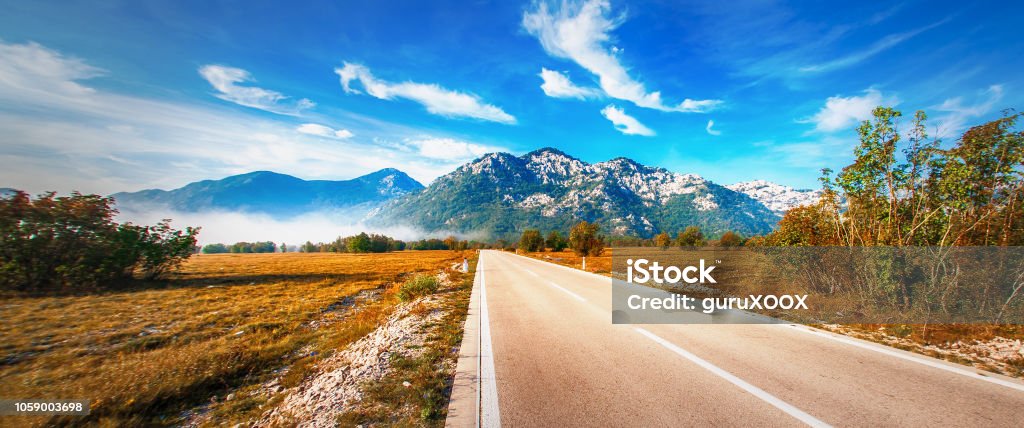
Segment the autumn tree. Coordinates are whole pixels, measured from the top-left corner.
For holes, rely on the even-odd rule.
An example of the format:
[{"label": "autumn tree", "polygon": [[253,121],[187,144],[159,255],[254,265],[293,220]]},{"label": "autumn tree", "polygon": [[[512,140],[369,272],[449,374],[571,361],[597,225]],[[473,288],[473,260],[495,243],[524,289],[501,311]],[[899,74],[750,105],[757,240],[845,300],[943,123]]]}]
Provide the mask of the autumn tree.
[{"label": "autumn tree", "polygon": [[603,251],[605,247],[605,237],[599,234],[600,228],[599,224],[582,221],[571,228],[569,239],[569,246],[576,254],[584,257],[589,256],[599,256]]},{"label": "autumn tree", "polygon": [[664,231],[654,237],[654,242],[656,247],[662,248],[663,250],[668,248],[672,244],[672,240],[669,234]]},{"label": "autumn tree", "polygon": [[447,249],[455,251],[460,250],[459,245],[460,241],[453,235],[450,235],[443,240],[443,241]]},{"label": "autumn tree", "polygon": [[702,232],[698,226],[688,226],[685,230],[677,235],[676,241],[676,245],[680,247],[693,247],[702,246],[706,244],[705,238]]},{"label": "autumn tree", "polygon": [[726,231],[719,239],[718,244],[723,247],[735,247],[742,246],[745,240],[738,234],[732,231]]}]

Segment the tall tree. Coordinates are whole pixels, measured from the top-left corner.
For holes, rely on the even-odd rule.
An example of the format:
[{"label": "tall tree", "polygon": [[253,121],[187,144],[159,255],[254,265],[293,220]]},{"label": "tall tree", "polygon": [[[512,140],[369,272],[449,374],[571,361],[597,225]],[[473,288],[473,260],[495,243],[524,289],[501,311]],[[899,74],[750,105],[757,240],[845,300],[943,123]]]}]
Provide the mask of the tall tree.
[{"label": "tall tree", "polygon": [[589,256],[598,256],[603,252],[605,245],[605,238],[599,234],[600,228],[599,224],[582,221],[571,228],[569,239],[569,247],[577,254],[584,257]]}]

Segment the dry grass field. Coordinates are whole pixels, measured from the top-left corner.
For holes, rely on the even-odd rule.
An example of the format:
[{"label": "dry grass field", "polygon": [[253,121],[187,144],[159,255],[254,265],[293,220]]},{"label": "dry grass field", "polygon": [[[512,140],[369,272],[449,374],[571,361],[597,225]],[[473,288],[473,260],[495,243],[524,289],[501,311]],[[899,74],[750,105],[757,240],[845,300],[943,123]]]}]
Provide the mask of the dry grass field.
[{"label": "dry grass field", "polygon": [[[555,263],[571,267],[578,269],[582,269],[582,258],[570,250],[566,250],[559,252],[549,251],[545,251],[529,253],[524,252],[520,254]],[[610,276],[612,268],[612,249],[606,248],[600,256],[592,257],[587,257],[587,271],[603,275]]]},{"label": "dry grass field", "polygon": [[462,260],[464,254],[448,251],[411,251],[383,254],[262,254],[193,256],[169,281],[140,285],[138,289],[85,296],[39,297],[6,297],[0,300],[0,385],[4,397],[91,399],[92,414],[85,419],[77,416],[23,418],[4,417],[4,425],[56,425],[89,423],[104,426],[181,425],[198,406],[220,423],[250,420],[275,404],[273,395],[248,394],[273,377],[285,388],[300,383],[313,363],[372,331],[398,302],[396,286],[416,272],[436,272]]}]

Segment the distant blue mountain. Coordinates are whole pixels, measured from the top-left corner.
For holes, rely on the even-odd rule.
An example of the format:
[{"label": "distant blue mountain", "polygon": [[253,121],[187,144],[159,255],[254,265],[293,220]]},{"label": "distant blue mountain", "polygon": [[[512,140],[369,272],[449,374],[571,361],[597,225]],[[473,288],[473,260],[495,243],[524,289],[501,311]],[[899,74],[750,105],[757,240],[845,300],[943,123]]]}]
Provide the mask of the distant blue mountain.
[{"label": "distant blue mountain", "polygon": [[295,216],[313,211],[357,209],[361,212],[366,212],[389,200],[422,190],[424,186],[401,171],[390,167],[354,179],[342,181],[316,180],[304,180],[288,175],[265,171],[260,171],[213,180],[195,182],[174,190],[162,190],[154,189],[128,193],[117,193],[111,196],[115,198],[118,208],[123,211],[138,211],[154,209],[169,209],[182,212],[221,211],[264,213],[278,218]]}]

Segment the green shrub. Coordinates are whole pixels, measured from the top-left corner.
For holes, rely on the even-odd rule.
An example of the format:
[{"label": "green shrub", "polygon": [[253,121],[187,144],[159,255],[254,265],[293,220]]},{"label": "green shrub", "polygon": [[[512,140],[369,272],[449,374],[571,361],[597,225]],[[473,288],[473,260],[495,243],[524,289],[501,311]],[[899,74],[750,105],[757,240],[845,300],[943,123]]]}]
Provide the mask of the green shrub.
[{"label": "green shrub", "polygon": [[440,284],[436,277],[432,275],[421,274],[405,282],[400,288],[398,296],[403,301],[408,301],[416,298],[422,296],[436,292]]},{"label": "green shrub", "polygon": [[45,193],[32,200],[25,192],[16,191],[12,196],[0,198],[0,289],[19,291],[66,291],[79,292],[97,290],[115,281],[130,278],[137,272],[147,279],[154,279],[179,265],[194,252],[198,228],[187,228],[183,231],[172,229],[166,219],[153,226],[141,226],[128,223],[117,224],[113,219],[117,213],[113,198],[75,193],[65,197],[58,197],[52,192]]}]

